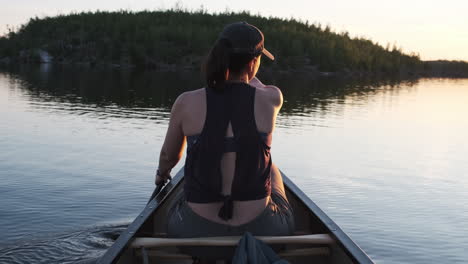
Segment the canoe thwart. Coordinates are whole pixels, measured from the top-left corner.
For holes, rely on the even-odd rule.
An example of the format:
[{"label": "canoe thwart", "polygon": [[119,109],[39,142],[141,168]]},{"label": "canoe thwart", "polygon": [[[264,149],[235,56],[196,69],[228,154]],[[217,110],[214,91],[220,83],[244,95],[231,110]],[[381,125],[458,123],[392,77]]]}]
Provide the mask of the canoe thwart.
[{"label": "canoe thwart", "polygon": [[[149,257],[155,257],[169,259],[185,259],[189,260],[194,258],[190,255],[179,253],[168,252],[161,250],[148,250],[147,253]],[[136,253],[137,256],[143,256],[143,254],[138,251]]]},{"label": "canoe thwart", "polygon": [[293,249],[281,251],[277,254],[281,257],[290,257],[307,256],[326,255],[330,255],[330,249],[327,247],[319,247],[315,248],[307,248]]},{"label": "canoe thwart", "polygon": [[[241,238],[241,236],[227,236],[225,237],[214,237],[192,238],[166,238],[144,237],[135,238],[130,245],[131,248],[138,248],[143,247],[147,248],[173,246],[236,246]],[[312,235],[290,236],[257,236],[256,238],[268,244],[332,244],[336,241],[328,234],[310,234]]]},{"label": "canoe thwart", "polygon": [[[278,255],[285,258],[290,257],[310,256],[325,255],[330,255],[330,249],[327,247],[319,247],[315,248],[305,248],[285,250],[279,252]],[[146,254],[150,257],[155,257],[167,259],[180,259],[191,260],[192,256],[187,254],[177,253],[160,250],[148,250]],[[145,257],[145,251],[141,252],[137,251],[137,256]]]}]

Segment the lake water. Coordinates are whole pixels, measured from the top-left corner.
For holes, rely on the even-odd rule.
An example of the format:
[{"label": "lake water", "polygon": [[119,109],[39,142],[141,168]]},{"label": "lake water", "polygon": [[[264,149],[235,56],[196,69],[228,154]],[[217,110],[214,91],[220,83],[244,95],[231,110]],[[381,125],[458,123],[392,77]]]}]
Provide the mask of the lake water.
[{"label": "lake water", "polygon": [[[331,79],[312,79],[305,76],[281,75],[271,76],[264,74],[263,81],[278,85],[283,91],[285,102],[277,121],[272,152],[274,162],[361,247],[378,263],[467,263],[468,253],[468,79],[425,79],[401,81],[393,80],[368,80],[350,81]],[[154,187],[153,183],[158,154],[166,131],[170,108],[178,94],[202,86],[198,73],[169,73],[96,70],[42,66],[20,68],[0,71],[0,263],[79,263],[92,262],[102,254],[125,227],[144,207]]]}]

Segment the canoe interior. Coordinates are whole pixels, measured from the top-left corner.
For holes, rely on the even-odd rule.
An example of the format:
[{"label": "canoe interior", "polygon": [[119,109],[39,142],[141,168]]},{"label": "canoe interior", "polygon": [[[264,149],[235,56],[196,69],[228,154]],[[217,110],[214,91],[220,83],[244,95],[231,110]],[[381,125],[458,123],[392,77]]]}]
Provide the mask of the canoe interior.
[{"label": "canoe interior", "polygon": [[[152,214],[140,227],[133,237],[167,237],[166,227],[167,225],[166,216],[169,210],[172,206],[182,194],[183,188],[183,176],[182,178],[163,190],[164,193],[155,198],[159,199],[156,210]],[[286,194],[294,212],[295,220],[295,234],[299,235],[312,234],[331,234],[330,228],[325,225],[308,207],[301,198],[297,194],[293,192],[288,184],[291,181],[288,179],[285,183]],[[292,263],[351,263],[362,262],[356,260],[346,249],[338,239],[337,243],[332,245],[288,245],[282,246],[281,251],[290,251],[295,249],[314,248],[327,251],[329,253],[309,256],[304,256],[282,257]],[[129,248],[127,244],[117,258],[111,262],[120,264],[133,263],[145,263],[140,249],[135,249]],[[157,256],[153,256],[148,248],[149,256],[149,263],[192,263],[191,260],[168,258],[162,258]],[[161,249],[168,253],[181,254],[177,247],[166,247]],[[219,261],[216,263],[225,263]]]}]

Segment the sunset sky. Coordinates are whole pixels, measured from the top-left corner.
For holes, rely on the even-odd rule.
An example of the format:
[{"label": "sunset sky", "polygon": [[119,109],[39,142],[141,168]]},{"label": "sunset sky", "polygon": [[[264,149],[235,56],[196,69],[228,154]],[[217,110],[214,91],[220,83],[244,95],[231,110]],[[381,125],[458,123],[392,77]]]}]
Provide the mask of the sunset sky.
[{"label": "sunset sky", "polygon": [[324,1],[302,0],[275,1],[259,0],[238,0],[234,1],[222,0],[187,0],[183,1],[171,0],[82,0],[78,1],[50,0],[0,0],[0,34],[7,32],[7,26],[16,27],[28,21],[30,17],[36,16],[40,17],[61,14],[65,14],[75,11],[116,10],[120,9],[135,10],[143,10],[168,9],[177,5],[192,10],[198,9],[202,6],[210,12],[233,11],[247,10],[254,14],[287,18],[292,17],[313,23],[319,23],[323,25],[330,25],[336,32],[348,31],[351,36],[361,36],[377,42],[384,46],[388,43],[395,44],[408,53],[412,52],[419,53],[423,60],[443,59],[468,61],[468,0],[447,0],[443,1],[427,0],[412,0],[408,1],[400,0],[387,1],[375,0],[330,0]]}]

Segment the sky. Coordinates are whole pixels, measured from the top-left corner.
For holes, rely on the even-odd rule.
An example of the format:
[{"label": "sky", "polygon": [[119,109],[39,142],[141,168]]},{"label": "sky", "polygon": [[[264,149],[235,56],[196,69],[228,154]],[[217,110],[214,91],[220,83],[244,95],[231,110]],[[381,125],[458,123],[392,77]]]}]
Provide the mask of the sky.
[{"label": "sky", "polygon": [[5,0],[0,0],[0,35],[6,34],[8,28],[15,28],[24,23],[30,18],[35,16],[42,17],[80,11],[111,10],[125,9],[134,11],[143,10],[169,9],[177,5],[190,10],[196,10],[202,7],[209,12],[236,11],[246,10],[266,17],[271,16],[285,18],[293,18],[329,26],[337,32],[347,31],[352,37],[365,37],[385,46],[389,43],[402,48],[405,53],[418,53],[423,60],[443,59],[468,61],[468,0],[462,0],[357,0],[290,0],[284,1],[260,0],[113,0]]}]

